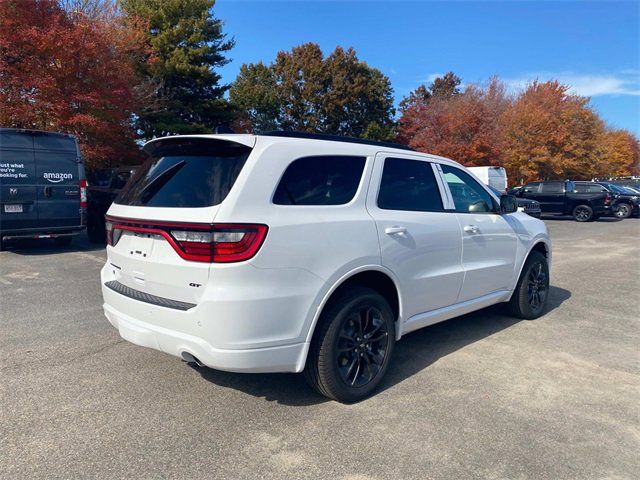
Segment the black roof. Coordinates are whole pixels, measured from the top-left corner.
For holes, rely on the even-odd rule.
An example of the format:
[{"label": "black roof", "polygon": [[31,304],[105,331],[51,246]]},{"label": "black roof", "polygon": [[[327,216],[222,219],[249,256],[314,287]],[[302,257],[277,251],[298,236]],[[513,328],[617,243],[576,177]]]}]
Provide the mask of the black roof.
[{"label": "black roof", "polygon": [[270,131],[259,135],[267,136],[291,138],[309,139],[331,141],[369,145],[413,151],[416,151],[414,149],[408,146],[389,142],[384,142],[358,138],[353,137],[333,135],[292,131]]}]

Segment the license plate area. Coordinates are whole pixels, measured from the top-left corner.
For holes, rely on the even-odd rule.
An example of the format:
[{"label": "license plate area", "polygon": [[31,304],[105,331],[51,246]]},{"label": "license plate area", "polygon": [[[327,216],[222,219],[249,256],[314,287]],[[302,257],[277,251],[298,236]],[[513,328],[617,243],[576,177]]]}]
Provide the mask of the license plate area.
[{"label": "license plate area", "polygon": [[19,204],[5,204],[4,207],[4,212],[7,213],[23,213],[23,205]]}]

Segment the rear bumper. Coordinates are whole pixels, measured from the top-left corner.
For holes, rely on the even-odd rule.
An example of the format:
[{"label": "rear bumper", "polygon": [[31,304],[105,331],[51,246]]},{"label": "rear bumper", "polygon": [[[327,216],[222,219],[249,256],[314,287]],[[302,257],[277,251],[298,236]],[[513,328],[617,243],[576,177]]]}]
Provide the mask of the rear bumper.
[{"label": "rear bumper", "polygon": [[80,226],[64,227],[38,228],[32,229],[8,230],[0,231],[0,236],[3,240],[43,238],[56,238],[80,235],[85,230],[84,226],[78,225]]},{"label": "rear bumper", "polygon": [[181,358],[183,352],[190,353],[206,366],[216,369],[225,371],[254,373],[261,372],[298,372],[302,370],[308,345],[304,343],[266,348],[235,350],[228,350],[215,348],[201,338],[160,327],[134,319],[116,310],[105,302],[104,307],[105,315],[109,321],[119,332],[122,338],[132,343],[164,352]]}]

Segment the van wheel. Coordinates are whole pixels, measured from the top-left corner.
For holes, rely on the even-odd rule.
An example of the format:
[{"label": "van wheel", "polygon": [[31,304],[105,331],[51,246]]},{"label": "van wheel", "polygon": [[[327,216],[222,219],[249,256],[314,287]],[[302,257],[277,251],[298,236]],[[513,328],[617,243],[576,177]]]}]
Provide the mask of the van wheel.
[{"label": "van wheel", "polygon": [[539,317],[543,314],[548,296],[549,288],[549,271],[547,259],[544,255],[534,250],[529,256],[526,261],[514,292],[508,304],[509,311],[513,316],[524,319],[534,319]]},{"label": "van wheel", "polygon": [[54,239],[54,242],[56,246],[61,247],[68,247],[71,243],[74,237],[70,236],[65,236],[63,237],[58,237]]},{"label": "van wheel", "polygon": [[581,222],[587,222],[592,220],[594,215],[593,210],[590,206],[586,205],[579,205],[574,208],[573,213],[573,217],[576,221]]},{"label": "van wheel", "polygon": [[386,299],[376,291],[361,286],[346,291],[338,298],[330,303],[321,316],[317,332],[312,341],[304,373],[307,380],[320,394],[343,403],[356,402],[369,396],[379,385],[388,367],[395,343],[395,327],[393,313]]}]

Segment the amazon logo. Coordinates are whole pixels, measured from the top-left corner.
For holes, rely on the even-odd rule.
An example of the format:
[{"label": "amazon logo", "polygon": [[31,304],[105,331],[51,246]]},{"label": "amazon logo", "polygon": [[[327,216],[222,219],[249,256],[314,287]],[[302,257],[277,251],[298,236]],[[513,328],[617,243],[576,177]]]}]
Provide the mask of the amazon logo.
[{"label": "amazon logo", "polygon": [[73,178],[73,175],[70,173],[50,173],[44,172],[43,177],[47,180],[52,183],[58,183],[63,181],[64,180],[68,180]]}]

